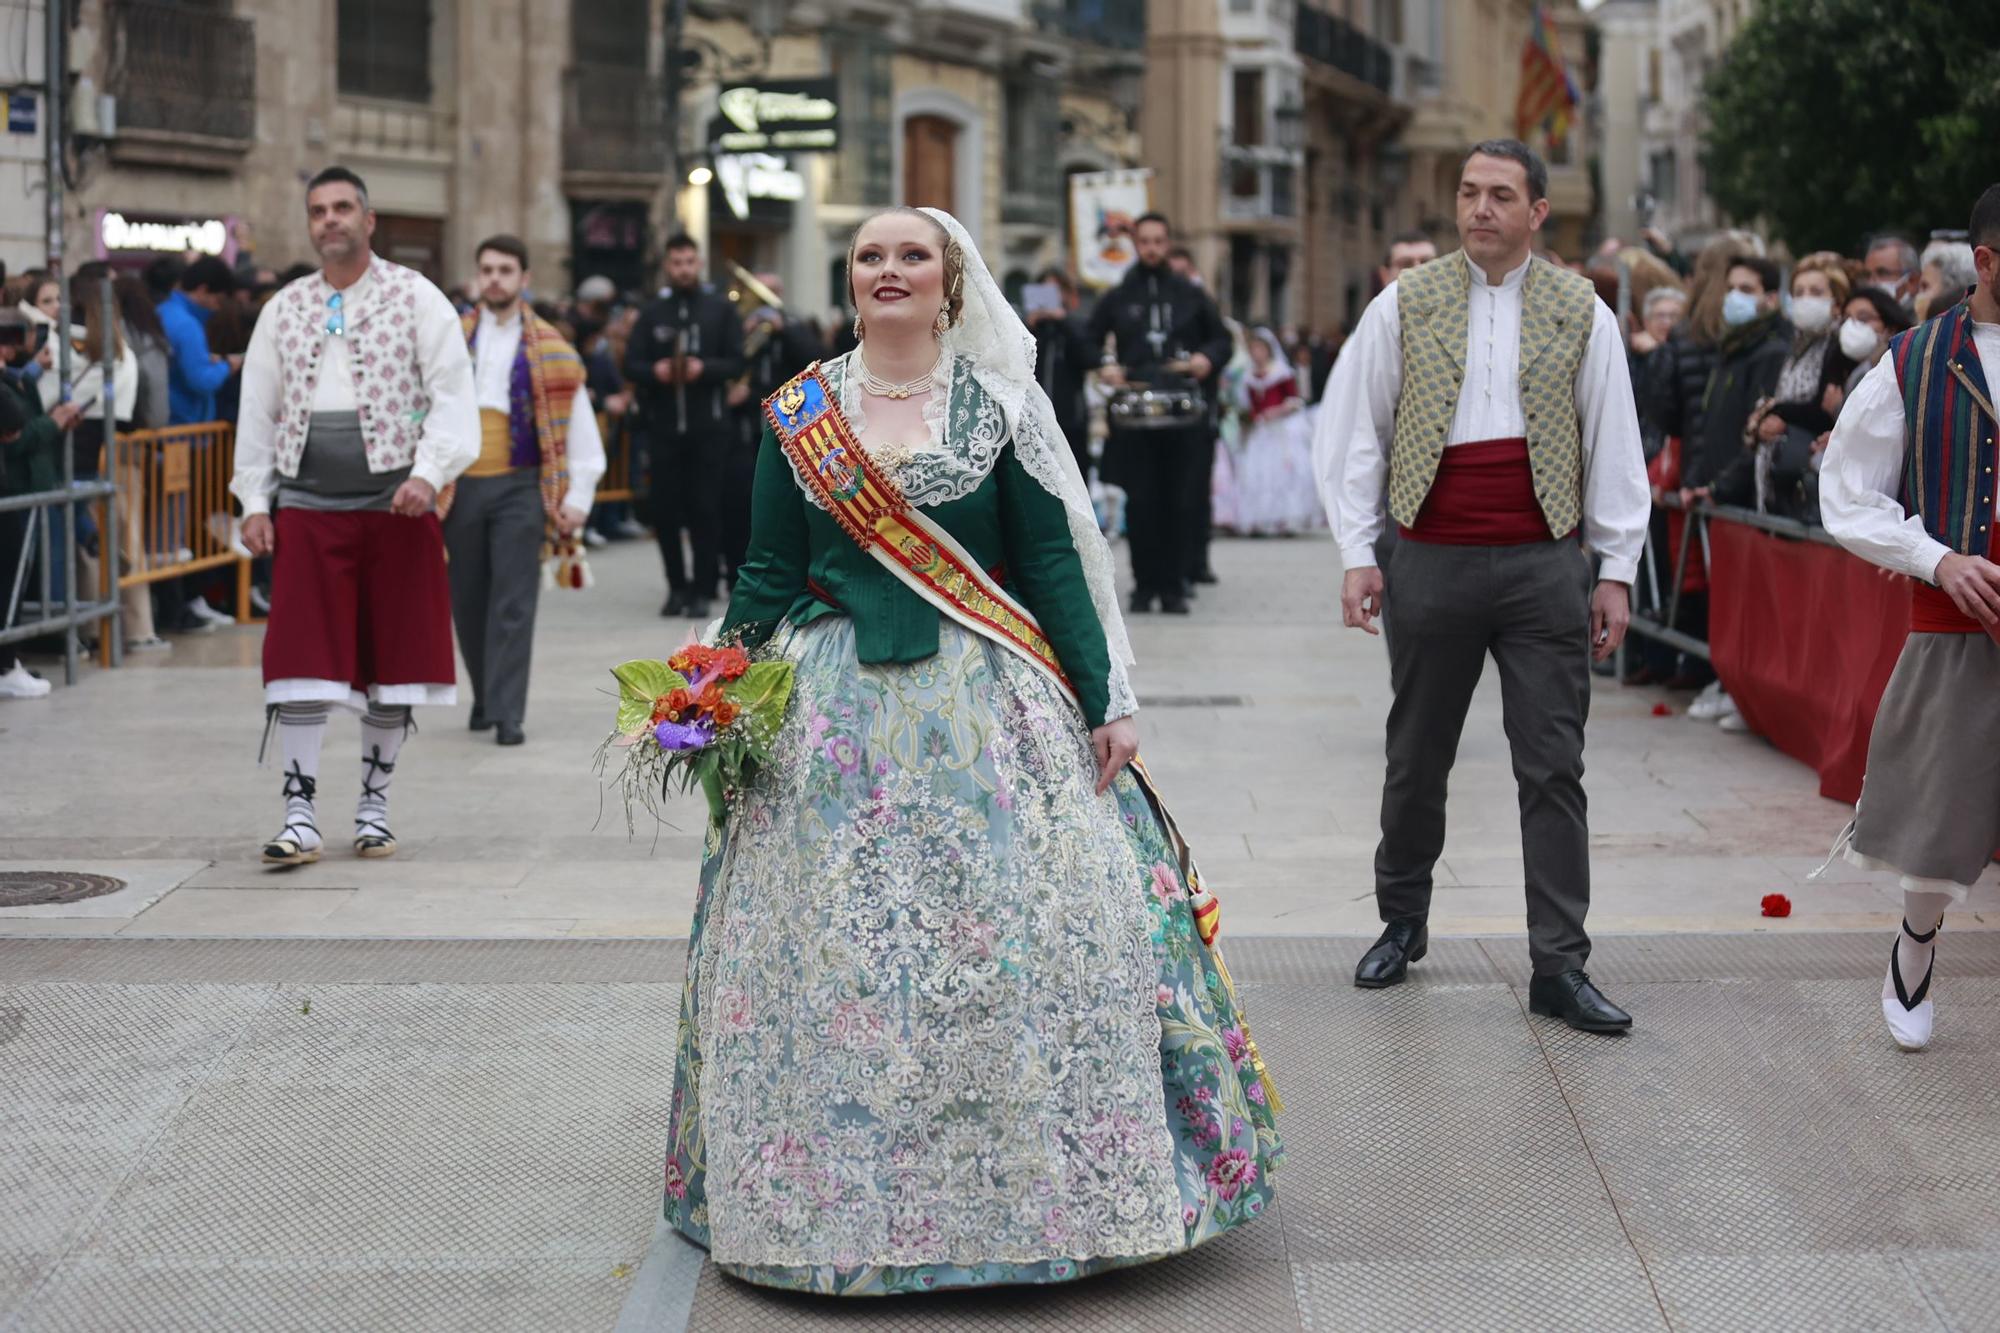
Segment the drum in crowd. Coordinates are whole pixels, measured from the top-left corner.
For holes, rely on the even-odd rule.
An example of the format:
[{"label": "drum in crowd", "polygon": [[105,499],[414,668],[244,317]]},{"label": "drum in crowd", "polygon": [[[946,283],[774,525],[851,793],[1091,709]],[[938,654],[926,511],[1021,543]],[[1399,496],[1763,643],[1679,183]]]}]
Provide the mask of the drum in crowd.
[{"label": "drum in crowd", "polygon": [[1110,394],[1107,403],[1107,425],[1114,431],[1184,430],[1204,424],[1208,417],[1209,403],[1198,382],[1186,373],[1186,362],[1176,361],[1161,364],[1158,368],[1162,373],[1151,381],[1130,380]]}]

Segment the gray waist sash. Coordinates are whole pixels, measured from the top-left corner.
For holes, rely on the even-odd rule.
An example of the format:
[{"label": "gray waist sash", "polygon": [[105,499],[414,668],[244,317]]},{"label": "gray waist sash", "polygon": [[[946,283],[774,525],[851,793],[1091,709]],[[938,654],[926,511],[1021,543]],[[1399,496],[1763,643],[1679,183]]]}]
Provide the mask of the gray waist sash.
[{"label": "gray waist sash", "polygon": [[396,490],[410,474],[409,466],[386,472],[370,472],[367,462],[366,450],[357,412],[319,412],[312,414],[306,443],[296,477],[280,477],[276,507],[326,511],[389,510]]}]

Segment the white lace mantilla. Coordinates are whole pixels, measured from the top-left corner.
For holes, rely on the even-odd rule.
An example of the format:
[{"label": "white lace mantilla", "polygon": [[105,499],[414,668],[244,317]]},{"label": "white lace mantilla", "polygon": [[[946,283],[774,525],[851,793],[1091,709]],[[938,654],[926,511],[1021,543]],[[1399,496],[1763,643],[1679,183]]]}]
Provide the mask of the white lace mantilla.
[{"label": "white lace mantilla", "polygon": [[[1114,561],[1082,484],[1071,486],[1062,465],[1075,466],[1067,443],[1034,410],[1020,410],[1011,429],[1000,400],[969,356],[946,351],[923,411],[929,437],[903,458],[879,464],[914,507],[932,507],[963,498],[985,481],[1010,441],[1025,472],[1047,491],[1063,501],[1073,541],[1106,636],[1110,663],[1106,716],[1091,721],[1092,726],[1134,714],[1138,707],[1128,671],[1133,655],[1116,603]],[[858,353],[850,352],[821,365],[822,378],[858,437],[868,434],[865,397],[853,368]],[[815,507],[827,508],[813,487],[800,478],[802,492]],[[1042,392],[1030,377],[1028,388],[1034,395]]]}]

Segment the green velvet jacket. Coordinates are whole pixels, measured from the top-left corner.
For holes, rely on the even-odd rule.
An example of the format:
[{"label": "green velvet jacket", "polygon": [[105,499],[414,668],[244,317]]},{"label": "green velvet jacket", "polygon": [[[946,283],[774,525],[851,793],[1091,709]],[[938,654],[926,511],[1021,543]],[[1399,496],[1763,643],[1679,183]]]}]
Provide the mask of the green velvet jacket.
[{"label": "green velvet jacket", "polygon": [[[753,492],[751,542],[723,623],[724,634],[739,630],[747,644],[763,643],[782,618],[800,626],[826,615],[845,614],[853,620],[861,663],[915,662],[938,653],[941,614],[853,541],[830,516],[807,498],[773,432],[767,428],[759,448]],[[1009,442],[984,480],[963,497],[920,509],[945,529],[1033,615],[1053,645],[1092,728],[1109,720],[1111,663],[1103,627],[1092,603],[1063,502],[1026,474]],[[969,376],[959,376],[955,393],[980,392]]]}]

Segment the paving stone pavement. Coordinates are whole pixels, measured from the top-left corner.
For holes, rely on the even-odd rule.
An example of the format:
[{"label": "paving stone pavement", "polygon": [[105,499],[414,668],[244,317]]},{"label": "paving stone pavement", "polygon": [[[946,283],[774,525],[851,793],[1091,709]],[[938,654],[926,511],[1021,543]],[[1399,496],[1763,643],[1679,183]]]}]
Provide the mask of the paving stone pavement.
[{"label": "paving stone pavement", "polygon": [[[255,628],[177,639],[173,653],[86,677],[48,699],[0,704],[0,869],[116,861],[193,865],[142,911],[64,917],[0,908],[0,934],[577,937],[675,937],[687,931],[705,816],[698,797],[668,803],[665,823],[633,834],[592,774],[592,755],[610,724],[609,665],[677,647],[692,626],[657,617],[661,575],[652,545],[626,542],[593,555],[596,589],[543,595],[525,746],[506,750],[464,728],[465,709],[423,710],[392,789],[401,852],[392,862],[357,862],[342,839],[359,776],[354,722],[335,720],[322,767],[321,819],[334,846],[320,864],[277,873],[256,863],[257,850],[280,822],[276,770],[254,766],[262,720]],[[1359,932],[1376,928],[1371,882],[1389,685],[1380,640],[1338,628],[1336,553],[1328,540],[1219,541],[1220,586],[1204,590],[1192,617],[1135,617],[1143,749],[1239,931],[1273,934]],[[1899,903],[1882,877],[1840,869],[1827,884],[1806,884],[1850,812],[1817,796],[1813,774],[1758,740],[1652,710],[1665,694],[1599,682],[1586,752],[1594,850],[1595,932],[1766,929],[1758,904],[1772,890],[1791,897],[1796,915],[1777,929],[1891,927]],[[1434,934],[1518,932],[1523,918],[1516,796],[1500,722],[1497,677],[1486,673],[1453,775],[1447,847],[1437,872]],[[2000,876],[1990,876],[1971,900],[1981,916],[2000,905]]]},{"label": "paving stone pavement", "polygon": [[[1651,710],[1668,695],[1598,684],[1589,736],[1597,977],[1640,1018],[1629,1039],[1586,1038],[1527,1014],[1515,796],[1491,672],[1477,696],[1455,773],[1428,958],[1407,988],[1363,995],[1347,977],[1375,922],[1370,884],[1388,682],[1380,641],[1337,629],[1335,553],[1323,540],[1218,543],[1222,586],[1204,591],[1193,616],[1136,622],[1144,749],[1223,899],[1234,967],[1286,1095],[1289,1159],[1273,1216],[1192,1256],[1051,1291],[835,1305],[744,1288],[655,1230],[679,978],[704,816],[687,801],[632,837],[591,776],[614,661],[669,651],[692,627],[659,619],[656,555],[633,543],[595,555],[596,590],[544,596],[526,747],[500,750],[447,709],[426,714],[393,789],[400,856],[267,872],[254,853],[276,824],[276,773],[258,768],[257,630],[226,630],[39,701],[0,704],[0,870],[70,868],[123,876],[133,887],[61,914],[0,908],[0,1330],[1047,1328],[2000,1329],[2000,1107],[1990,1077],[2000,1050],[2000,879],[1989,875],[1947,933],[1938,977],[1944,1037],[1921,1057],[1889,1049],[1874,1002],[1898,898],[1882,877],[1845,870],[1806,882],[1850,812],[1817,796],[1812,774],[1757,740]],[[340,830],[355,733],[342,721],[328,743],[322,820]],[[1758,915],[1770,891],[1792,898],[1789,920]]]},{"label": "paving stone pavement", "polygon": [[1588,1037],[1528,1014],[1514,939],[1441,939],[1404,988],[1361,993],[1347,977],[1363,938],[1239,937],[1230,961],[1288,1104],[1278,1204],[1263,1220],[1188,1256],[1059,1288],[848,1302],[769,1293],[723,1277],[676,1237],[653,1244],[684,946],[679,941],[0,940],[0,1043],[8,1073],[0,1117],[0,1328],[12,1333],[144,1330],[1079,1329],[1980,1330],[2000,1323],[2000,1107],[1989,1076],[2000,1051],[2000,932],[1947,937],[1940,967],[1941,1039],[1921,1056],[1896,1053],[1879,1027],[1879,940],[1853,933],[1615,936],[1593,968],[1640,1021],[1628,1038]]}]

